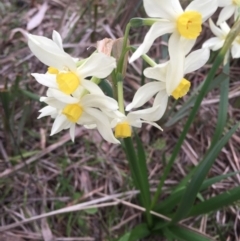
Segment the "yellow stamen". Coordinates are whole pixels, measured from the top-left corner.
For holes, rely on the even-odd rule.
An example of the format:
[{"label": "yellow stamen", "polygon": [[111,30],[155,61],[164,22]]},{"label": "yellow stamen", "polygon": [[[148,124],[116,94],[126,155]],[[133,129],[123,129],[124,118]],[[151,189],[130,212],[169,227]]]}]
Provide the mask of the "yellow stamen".
[{"label": "yellow stamen", "polygon": [[196,39],[200,34],[202,30],[202,16],[199,12],[195,11],[186,11],[178,17],[177,22],[177,28],[179,32],[181,35],[182,36],[188,39]]},{"label": "yellow stamen", "polygon": [[49,68],[48,66],[48,71],[46,71],[50,74],[58,74],[59,73],[58,69],[55,68],[50,66]]},{"label": "yellow stamen", "polygon": [[80,83],[80,81],[77,75],[72,72],[69,72],[65,73],[59,73],[57,76],[57,82],[59,86],[59,89],[66,94],[70,94],[74,92],[76,90]]},{"label": "yellow stamen", "polygon": [[180,83],[177,87],[172,93],[172,96],[176,99],[183,97],[185,95],[186,95],[190,88],[191,84],[189,81],[183,78]]},{"label": "yellow stamen", "polygon": [[128,122],[125,121],[125,122],[118,123],[115,128],[115,137],[118,138],[124,138],[131,137],[132,132],[131,127]]},{"label": "yellow stamen", "polygon": [[74,123],[76,123],[79,119],[81,116],[83,112],[83,108],[80,105],[76,104],[71,104],[67,105],[63,110],[62,113],[67,116],[68,120],[69,120]]}]

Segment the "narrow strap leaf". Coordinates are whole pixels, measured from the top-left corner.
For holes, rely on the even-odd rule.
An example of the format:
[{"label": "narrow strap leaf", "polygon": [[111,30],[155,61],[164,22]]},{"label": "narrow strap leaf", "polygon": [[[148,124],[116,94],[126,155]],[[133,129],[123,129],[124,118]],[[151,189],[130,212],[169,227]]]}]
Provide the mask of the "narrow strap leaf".
[{"label": "narrow strap leaf", "polygon": [[231,129],[223,138],[218,141],[214,147],[210,150],[202,161],[198,166],[196,169],[192,179],[187,188],[183,196],[178,209],[177,210],[174,216],[172,221],[173,223],[177,222],[183,218],[187,216],[195,200],[196,196],[199,191],[202,184],[206,176],[214,162],[217,156],[223,147],[227,142],[239,126],[239,123],[234,126]]}]

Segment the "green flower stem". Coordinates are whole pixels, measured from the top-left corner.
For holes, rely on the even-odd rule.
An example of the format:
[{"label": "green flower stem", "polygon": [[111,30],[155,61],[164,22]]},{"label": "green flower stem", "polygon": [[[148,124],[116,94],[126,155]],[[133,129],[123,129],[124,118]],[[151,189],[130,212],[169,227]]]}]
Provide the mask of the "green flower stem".
[{"label": "green flower stem", "polygon": [[[92,77],[90,81],[98,85],[99,85],[99,84],[101,81],[102,80],[96,77]],[[89,94],[89,91],[86,89],[84,89],[81,94],[81,98],[87,94]]]},{"label": "green flower stem", "polygon": [[91,79],[91,83],[92,82],[98,85],[99,85],[99,84],[101,81],[102,80],[96,77],[92,77]]},{"label": "green flower stem", "polygon": [[123,90],[123,82],[122,75],[119,73],[118,72],[117,79],[117,90],[118,100],[119,110],[125,115],[124,101]]},{"label": "green flower stem", "polygon": [[156,204],[161,194],[162,188],[167,177],[176,158],[181,148],[182,144],[184,141],[188,131],[191,125],[194,120],[202,101],[202,100],[206,94],[209,87],[211,83],[211,81],[214,77],[219,67],[223,61],[225,56],[225,55],[231,46],[232,43],[235,39],[240,31],[240,21],[239,21],[235,23],[227,37],[223,47],[217,56],[216,60],[215,60],[211,69],[201,89],[197,98],[194,106],[190,114],[182,132],[175,147],[171,157],[165,169],[157,188],[157,190],[152,201],[151,208],[152,210]]},{"label": "green flower stem", "polygon": [[[119,61],[117,65],[117,69],[115,77],[116,77],[115,80],[117,80],[117,84],[116,81],[114,81],[112,82],[116,84],[117,89],[117,94],[119,109],[123,114],[125,114],[123,90],[123,78],[122,74],[123,70],[123,67],[125,56],[129,48],[128,48],[127,44],[129,32],[131,25],[132,24],[128,23],[125,30],[124,38],[122,48],[122,52],[120,56]],[[115,92],[116,94],[116,91],[114,91]]]},{"label": "green flower stem", "polygon": [[129,22],[126,27],[124,37],[122,49],[122,53],[121,53],[117,67],[117,71],[118,73],[122,73],[123,69],[124,59],[125,59],[125,55],[127,51],[126,52],[128,38],[130,29],[131,28],[131,24]]},{"label": "green flower stem", "polygon": [[[142,54],[144,55],[141,55],[141,58],[152,67],[153,67],[158,64],[151,58],[146,54]],[[130,48],[132,51],[136,51],[136,48],[132,46]]]},{"label": "green flower stem", "polygon": [[132,18],[130,21],[131,26],[134,27],[149,26],[153,25],[155,22],[159,21],[159,19],[149,18]]},{"label": "green flower stem", "polygon": [[142,57],[142,59],[152,67],[155,67],[153,66],[157,65],[157,63],[151,59],[148,55],[144,54],[140,57]]}]

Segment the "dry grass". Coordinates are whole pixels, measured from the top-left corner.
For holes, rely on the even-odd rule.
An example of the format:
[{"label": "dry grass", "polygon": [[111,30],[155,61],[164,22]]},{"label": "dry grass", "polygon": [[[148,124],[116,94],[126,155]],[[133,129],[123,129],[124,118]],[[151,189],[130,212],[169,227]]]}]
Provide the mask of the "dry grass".
[{"label": "dry grass", "polygon": [[[104,142],[97,132],[78,128],[76,142],[71,144],[69,135],[63,132],[49,138],[52,121],[48,118],[37,120],[38,110],[43,106],[31,92],[39,96],[44,95],[46,89],[35,82],[29,73],[36,72],[45,72],[46,68],[31,53],[27,46],[24,35],[27,25],[44,1],[17,0],[12,3],[6,0],[0,2],[1,31],[0,36],[0,91],[8,97],[7,106],[11,113],[6,113],[4,104],[0,105],[2,119],[0,127],[0,216],[1,230],[0,241],[45,240],[73,241],[82,240],[112,240],[141,221],[141,212],[128,202],[135,202],[136,193],[131,182],[126,158],[120,147]],[[117,38],[122,36],[124,27],[132,16],[145,16],[139,1],[112,1],[108,0],[90,1],[85,0],[79,1],[53,0],[48,2],[48,9],[43,20],[31,33],[50,37],[53,29],[59,31],[64,40],[66,51],[75,56],[87,57],[95,50],[95,42],[106,37]],[[215,89],[204,99],[199,113],[185,141],[180,155],[172,171],[165,184],[165,196],[193,166],[199,162],[209,146],[216,122],[219,94]],[[184,123],[183,119],[176,124],[165,128],[163,134],[146,125],[139,133],[145,145],[148,155],[149,178],[153,191],[163,170],[162,155],[168,158],[182,130]],[[239,213],[237,205],[212,214],[185,222],[189,225],[209,234],[217,233],[217,226],[228,240],[239,240]],[[240,138],[237,132],[222,151],[208,176],[213,176],[239,170],[240,155],[239,150]],[[233,61],[231,67],[231,83],[229,97],[229,124],[240,119],[239,104],[240,97],[239,78],[239,62]],[[126,77],[125,96],[127,101],[131,100],[133,93],[140,85],[139,79],[142,74],[142,61],[138,60],[133,65],[128,67],[128,73]],[[240,176],[237,175],[211,187],[205,195],[209,197],[238,185],[240,181]],[[150,53],[159,59],[166,59],[166,42],[164,38],[156,41]],[[211,66],[210,65],[189,76],[194,88],[202,81]],[[147,28],[131,30],[131,43],[140,43]],[[70,208],[85,202],[91,209],[77,207],[76,212],[64,212]],[[65,210],[60,214],[38,216],[61,208]],[[204,38],[200,38],[197,46],[201,45]],[[205,31],[204,36],[209,36],[209,32]],[[30,217],[36,217],[33,222]],[[178,103],[176,109],[182,104]]]}]

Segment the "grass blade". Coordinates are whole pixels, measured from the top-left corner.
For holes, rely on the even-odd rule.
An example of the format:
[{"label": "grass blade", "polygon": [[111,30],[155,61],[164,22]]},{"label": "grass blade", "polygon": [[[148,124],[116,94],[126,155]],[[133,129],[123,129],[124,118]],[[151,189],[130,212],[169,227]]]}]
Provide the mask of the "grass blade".
[{"label": "grass blade", "polygon": [[225,80],[221,82],[220,87],[220,99],[218,113],[218,117],[215,132],[212,139],[212,144],[213,146],[222,135],[224,128],[226,124],[227,119],[228,107],[228,103],[229,85],[229,61],[224,67],[223,69],[224,73],[228,76]]},{"label": "grass blade", "polygon": [[214,239],[204,234],[199,233],[201,232],[196,232],[194,231],[181,226],[171,226],[167,228],[168,234],[172,233],[173,237],[177,238],[177,240],[186,241],[214,241]]},{"label": "grass blade", "polygon": [[[176,206],[179,202],[182,196],[186,189],[186,186],[182,186],[181,189],[179,188],[172,192],[172,194],[158,205],[155,210],[157,212],[164,214],[169,213],[172,209],[176,207]],[[235,175],[240,172],[232,172],[224,175],[220,175],[212,178],[210,178],[204,181],[200,189],[200,191],[206,190],[206,189],[212,185],[221,181],[225,179]]]},{"label": "grass blade", "polygon": [[141,189],[140,189],[143,195],[144,201],[146,203],[144,203],[146,210],[147,215],[150,222],[151,223],[150,213],[151,205],[151,196],[149,183],[148,179],[148,175],[147,162],[145,154],[144,148],[140,139],[136,133],[135,132],[135,136],[137,143],[137,151],[138,161],[136,164],[137,171],[139,176],[139,180],[141,184]]},{"label": "grass blade", "polygon": [[232,205],[232,204],[240,199],[240,187],[236,187],[223,193],[216,196],[205,201],[194,206],[190,212],[188,216],[193,216],[200,215],[214,211],[222,208],[225,206]]},{"label": "grass blade", "polygon": [[134,181],[135,185],[140,191],[140,200],[142,204],[146,209],[146,213],[148,225],[151,226],[152,224],[152,220],[150,212],[150,206],[151,202],[150,197],[150,192],[148,178],[146,161],[145,154],[143,147],[140,140],[136,134],[137,144],[137,156],[134,148],[133,143],[131,138],[124,138],[124,140],[125,148],[129,163],[131,171]]},{"label": "grass blade", "polygon": [[215,160],[215,159],[223,147],[227,142],[239,126],[238,122],[236,125],[232,127],[230,131],[220,140],[218,142],[206,155],[202,162],[200,163],[196,169],[192,179],[187,188],[183,196],[178,209],[177,210],[173,218],[172,222],[177,222],[183,218],[187,216],[193,204],[203,182],[208,172],[213,164]]},{"label": "grass blade", "polygon": [[147,224],[143,223],[137,226],[132,230],[129,238],[128,241],[135,241],[146,237],[151,234],[150,230],[148,228]]}]

